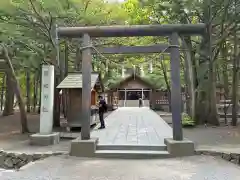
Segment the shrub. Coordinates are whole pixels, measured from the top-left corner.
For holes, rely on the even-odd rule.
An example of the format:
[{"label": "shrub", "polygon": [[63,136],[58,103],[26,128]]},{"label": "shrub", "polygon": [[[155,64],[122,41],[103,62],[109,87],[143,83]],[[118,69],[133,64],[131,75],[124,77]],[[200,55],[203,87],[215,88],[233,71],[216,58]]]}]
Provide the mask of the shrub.
[{"label": "shrub", "polygon": [[183,127],[191,127],[195,126],[195,122],[194,121],[188,114],[184,113],[182,113],[182,123]]}]

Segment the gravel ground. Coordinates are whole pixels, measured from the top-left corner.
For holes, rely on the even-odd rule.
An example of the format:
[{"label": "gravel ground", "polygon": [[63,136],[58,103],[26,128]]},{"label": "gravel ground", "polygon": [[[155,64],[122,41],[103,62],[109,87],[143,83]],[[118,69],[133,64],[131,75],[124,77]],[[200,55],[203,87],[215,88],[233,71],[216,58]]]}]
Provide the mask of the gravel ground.
[{"label": "gravel ground", "polygon": [[1,180],[240,180],[240,168],[235,165],[213,157],[205,156],[196,156],[183,158],[155,160],[121,160],[99,159],[86,159],[64,156],[60,156],[56,157],[51,157],[28,165],[16,172],[10,172],[2,171],[0,177]]}]

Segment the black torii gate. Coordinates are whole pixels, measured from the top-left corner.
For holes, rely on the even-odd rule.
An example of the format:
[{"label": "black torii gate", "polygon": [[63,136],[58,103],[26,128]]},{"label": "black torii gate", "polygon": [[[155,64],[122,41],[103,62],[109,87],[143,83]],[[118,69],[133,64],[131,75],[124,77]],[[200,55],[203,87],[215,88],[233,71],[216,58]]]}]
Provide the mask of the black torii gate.
[{"label": "black torii gate", "polygon": [[83,80],[82,99],[82,111],[83,116],[82,125],[81,140],[90,140],[90,120],[91,112],[90,114],[91,102],[91,78],[92,48],[91,37],[124,37],[147,36],[169,36],[169,45],[165,44],[150,46],[128,46],[112,47],[100,48],[98,49],[101,53],[106,54],[115,54],[138,53],[156,53],[165,50],[170,53],[171,77],[171,105],[172,109],[173,131],[173,139],[179,141],[183,140],[182,126],[181,121],[181,94],[180,71],[180,62],[179,39],[179,35],[203,35],[206,31],[206,24],[171,24],[167,25],[141,25],[119,26],[101,26],[79,27],[59,27],[56,29],[58,37],[69,38],[83,38],[82,49],[82,74]]}]

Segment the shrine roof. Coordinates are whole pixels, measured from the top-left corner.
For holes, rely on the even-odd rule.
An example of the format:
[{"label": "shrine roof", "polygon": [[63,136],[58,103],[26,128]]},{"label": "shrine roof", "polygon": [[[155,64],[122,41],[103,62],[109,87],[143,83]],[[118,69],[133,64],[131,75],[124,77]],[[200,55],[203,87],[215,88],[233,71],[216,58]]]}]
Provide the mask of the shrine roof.
[{"label": "shrine roof", "polygon": [[116,83],[112,84],[109,88],[109,90],[114,89],[119,87],[124,83],[130,80],[137,80],[144,84],[145,84],[150,88],[155,89],[157,88],[153,83],[152,84],[150,80],[146,78],[136,74],[130,74],[124,77],[125,78],[120,78]]},{"label": "shrine roof", "polygon": [[[78,88],[82,88],[83,84],[82,83],[82,73],[76,72],[74,73],[69,73],[67,77],[56,87],[59,89],[69,89]],[[99,74],[97,73],[92,73],[91,76],[91,88],[95,88],[94,87],[97,83],[101,83],[98,81],[100,81]]]}]

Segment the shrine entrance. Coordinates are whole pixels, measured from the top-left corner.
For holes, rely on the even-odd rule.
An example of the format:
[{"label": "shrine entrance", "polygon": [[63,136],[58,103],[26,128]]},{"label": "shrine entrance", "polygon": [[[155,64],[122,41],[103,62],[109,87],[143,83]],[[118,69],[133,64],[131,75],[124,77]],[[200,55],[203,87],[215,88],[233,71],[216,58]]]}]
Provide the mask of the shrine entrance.
[{"label": "shrine entrance", "polygon": [[[139,99],[140,97],[143,101],[143,105],[147,107],[149,107],[150,103],[154,101],[152,94],[155,90],[157,88],[153,85],[147,80],[140,76],[135,74],[131,74],[125,78],[123,78],[117,83],[112,85],[109,89],[107,93],[111,100],[111,97],[117,96],[118,100],[118,107],[138,107]],[[107,103],[111,104],[112,100]]]},{"label": "shrine entrance", "polygon": [[[59,27],[56,34],[60,37],[65,38],[82,38],[82,47],[80,48],[82,52],[82,56],[80,64],[82,65],[82,109],[82,119],[83,117],[82,126],[81,137],[72,142],[70,151],[70,155],[77,156],[95,156],[98,142],[99,139],[91,138],[90,132],[91,104],[91,84],[92,62],[92,54],[100,53],[101,54],[129,54],[133,53],[137,54],[142,53],[170,53],[171,77],[171,100],[173,139],[164,138],[163,136],[164,142],[167,146],[168,151],[172,156],[191,155],[194,153],[194,146],[192,142],[183,139],[181,114],[182,110],[181,105],[181,91],[180,68],[180,49],[179,36],[202,35],[207,32],[205,24],[171,24],[169,25],[143,25],[121,26],[104,26],[82,27]],[[139,36],[167,36],[169,40],[169,44],[161,44],[149,46],[129,46],[107,47],[96,48],[93,44],[91,38],[108,37],[136,37]],[[118,124],[112,128],[112,133],[121,126]],[[133,98],[132,94],[131,98]]]},{"label": "shrine entrance", "polygon": [[143,91],[139,90],[126,90],[126,92],[127,96],[125,100],[138,100],[139,98],[143,98]]}]

